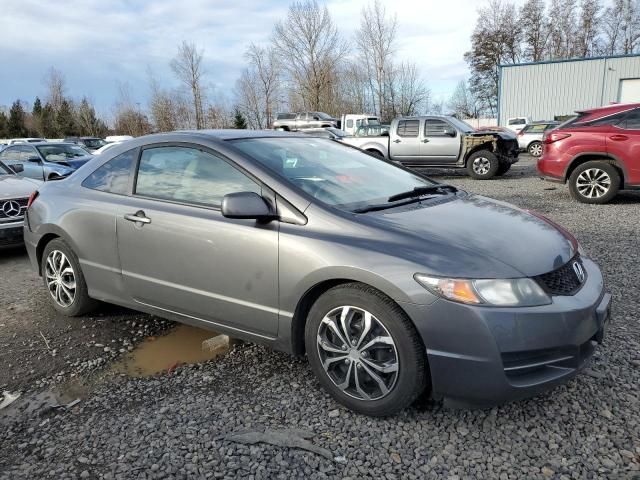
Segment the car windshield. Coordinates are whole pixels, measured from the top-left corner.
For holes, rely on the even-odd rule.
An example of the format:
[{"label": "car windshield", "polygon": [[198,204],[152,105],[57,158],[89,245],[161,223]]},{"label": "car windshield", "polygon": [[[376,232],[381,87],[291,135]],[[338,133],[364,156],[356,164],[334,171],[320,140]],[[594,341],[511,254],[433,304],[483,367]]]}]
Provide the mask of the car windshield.
[{"label": "car windshield", "polygon": [[36,147],[44,159],[49,162],[63,162],[67,160],[90,155],[90,152],[77,145],[69,144],[53,144],[44,145]]},{"label": "car windshield", "polygon": [[327,120],[331,119],[333,118],[329,115],[325,113],[321,112],[314,112],[313,114],[314,116],[318,116],[320,119]]},{"label": "car windshield", "polygon": [[84,139],[83,142],[87,147],[96,149],[106,145],[107,142],[101,139]]},{"label": "car windshield", "polygon": [[391,196],[420,187],[436,185],[436,183],[353,148],[322,138],[251,138],[230,141],[236,148],[272,170],[299,188],[326,204],[345,210],[351,211],[375,204],[387,202]]},{"label": "car windshield", "polygon": [[475,130],[472,126],[465,122],[454,117],[449,117],[447,120],[453,124],[456,128],[464,133],[468,133],[476,131]]},{"label": "car windshield", "polygon": [[0,175],[12,175],[14,174],[4,163],[0,162]]}]

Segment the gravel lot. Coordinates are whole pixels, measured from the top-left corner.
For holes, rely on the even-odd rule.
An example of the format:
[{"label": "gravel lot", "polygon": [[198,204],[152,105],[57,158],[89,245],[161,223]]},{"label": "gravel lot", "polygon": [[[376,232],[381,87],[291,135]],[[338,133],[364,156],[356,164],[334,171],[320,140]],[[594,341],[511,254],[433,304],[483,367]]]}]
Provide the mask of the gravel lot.
[{"label": "gravel lot", "polygon": [[[487,410],[458,411],[425,401],[392,418],[375,419],[353,414],[338,406],[321,390],[304,361],[248,344],[236,346],[229,354],[211,362],[180,368],[172,374],[139,379],[100,374],[100,367],[144,337],[167,328],[169,323],[128,311],[106,308],[102,316],[68,321],[57,317],[45,301],[21,251],[0,255],[0,302],[10,307],[0,313],[0,355],[11,348],[10,366],[0,370],[0,387],[27,393],[42,390],[38,385],[75,378],[91,379],[85,398],[71,410],[26,414],[0,425],[0,478],[294,478],[354,478],[513,479],[520,478],[625,479],[640,478],[640,304],[637,285],[640,272],[640,193],[625,192],[610,206],[588,206],[572,202],[565,186],[542,182],[535,177],[532,160],[525,157],[502,179],[480,183],[455,173],[438,179],[539,212],[570,229],[603,269],[613,300],[613,326],[586,373],[543,396]],[[54,358],[39,336],[39,330],[59,352]],[[293,446],[324,448],[315,454]],[[108,353],[91,344],[115,345]],[[104,359],[83,369],[79,365],[96,358]],[[259,439],[275,443],[239,443]],[[230,438],[236,433],[252,433],[246,437]]]}]

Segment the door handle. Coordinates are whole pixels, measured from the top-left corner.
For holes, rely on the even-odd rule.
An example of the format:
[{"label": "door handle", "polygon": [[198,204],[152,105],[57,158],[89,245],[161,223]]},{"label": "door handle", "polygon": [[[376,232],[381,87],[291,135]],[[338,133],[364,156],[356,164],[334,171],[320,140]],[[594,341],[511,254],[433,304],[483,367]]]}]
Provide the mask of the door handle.
[{"label": "door handle", "polygon": [[394,143],[401,143],[401,140],[400,139],[396,139],[395,141],[394,139]]},{"label": "door handle", "polygon": [[610,140],[617,141],[624,141],[628,139],[629,138],[625,135],[619,134],[614,134],[609,137]]},{"label": "door handle", "polygon": [[140,210],[134,214],[125,214],[124,216],[125,220],[127,220],[133,222],[144,224],[148,224],[152,223],[150,218],[146,217],[144,211]]},{"label": "door handle", "polygon": [[422,141],[423,143],[427,143],[430,141],[427,139],[423,139]]}]

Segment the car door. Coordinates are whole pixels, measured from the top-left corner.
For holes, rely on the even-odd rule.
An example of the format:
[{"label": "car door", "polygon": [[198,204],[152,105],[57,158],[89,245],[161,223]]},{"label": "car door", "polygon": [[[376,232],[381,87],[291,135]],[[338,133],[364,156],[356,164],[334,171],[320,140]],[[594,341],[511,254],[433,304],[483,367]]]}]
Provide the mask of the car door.
[{"label": "car door", "polygon": [[632,185],[640,185],[640,109],[634,109],[622,118],[622,120],[616,124],[611,126],[605,140],[607,152],[615,157],[623,163],[626,170],[626,183]]},{"label": "car door", "polygon": [[223,196],[228,193],[247,191],[261,193],[262,188],[257,182],[215,153],[193,145],[155,145],[141,150],[133,195],[127,198],[127,212],[116,219],[118,248],[124,283],[133,300],[154,308],[179,314],[187,320],[201,320],[256,334],[271,337],[277,335],[278,311],[277,268],[278,264],[278,222],[259,223],[254,220],[227,219],[221,215],[220,207]]},{"label": "car door", "polygon": [[460,136],[455,128],[447,122],[441,119],[431,118],[427,118],[424,122],[423,140],[420,144],[420,156],[424,159],[424,163],[441,165],[444,164],[456,164],[460,150]]},{"label": "car door", "polygon": [[420,140],[419,136],[420,130],[420,119],[400,119],[397,124],[395,130],[391,132],[390,145],[390,156],[393,160],[397,160],[408,163],[416,162],[420,162]]}]

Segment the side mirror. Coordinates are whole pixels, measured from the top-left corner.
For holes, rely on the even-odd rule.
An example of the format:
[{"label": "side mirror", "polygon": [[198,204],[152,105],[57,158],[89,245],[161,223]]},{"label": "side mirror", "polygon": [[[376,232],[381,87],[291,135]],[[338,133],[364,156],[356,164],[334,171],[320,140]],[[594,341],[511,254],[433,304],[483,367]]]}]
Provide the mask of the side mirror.
[{"label": "side mirror", "polygon": [[27,159],[28,162],[36,163],[40,163],[41,161],[41,159],[40,158],[36,156],[32,156]]},{"label": "side mirror", "polygon": [[238,219],[254,219],[260,221],[267,221],[276,218],[270,207],[261,196],[253,192],[239,192],[225,195],[222,201],[221,211],[223,216],[227,218]]},{"label": "side mirror", "polygon": [[24,172],[24,165],[22,164],[14,164],[9,167],[16,173],[19,173]]}]

